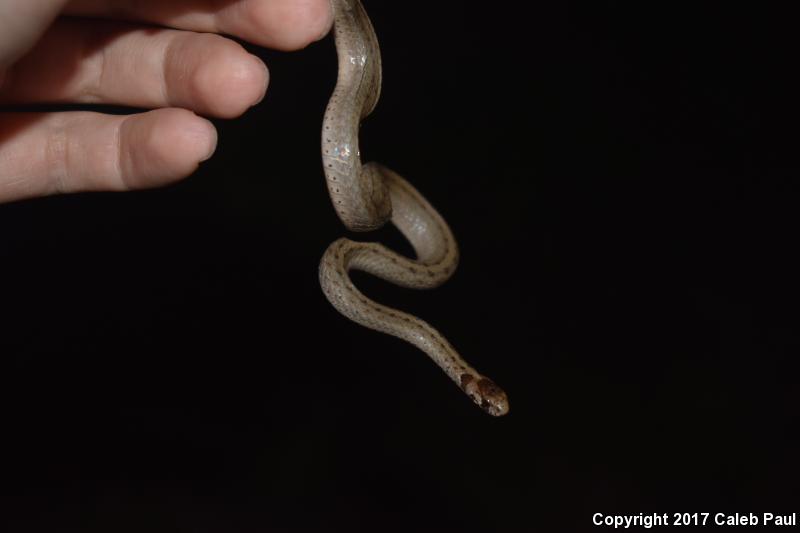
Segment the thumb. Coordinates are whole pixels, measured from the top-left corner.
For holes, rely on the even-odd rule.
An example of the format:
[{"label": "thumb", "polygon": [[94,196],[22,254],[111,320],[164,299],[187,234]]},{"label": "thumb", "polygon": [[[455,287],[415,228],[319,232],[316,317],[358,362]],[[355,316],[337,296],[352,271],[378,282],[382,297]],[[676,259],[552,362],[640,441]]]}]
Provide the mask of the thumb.
[{"label": "thumb", "polygon": [[28,51],[37,41],[61,10],[67,0],[0,0],[0,78],[2,78],[2,72]]}]

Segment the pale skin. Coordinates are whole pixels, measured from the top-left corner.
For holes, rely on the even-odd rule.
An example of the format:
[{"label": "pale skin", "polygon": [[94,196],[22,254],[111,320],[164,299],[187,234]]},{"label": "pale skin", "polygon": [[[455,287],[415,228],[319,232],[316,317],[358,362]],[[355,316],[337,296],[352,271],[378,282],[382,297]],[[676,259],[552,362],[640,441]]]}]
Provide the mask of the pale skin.
[{"label": "pale skin", "polygon": [[[98,190],[121,191],[166,185],[190,175],[217,147],[217,132],[205,117],[235,118],[265,98],[269,77],[267,65],[226,36],[233,36],[260,46],[286,51],[300,49],[328,34],[332,20],[329,0],[0,0],[0,203],[51,194]],[[110,104],[150,109],[144,112],[122,116],[86,111],[19,113],[9,111],[14,105],[40,103]]]}]

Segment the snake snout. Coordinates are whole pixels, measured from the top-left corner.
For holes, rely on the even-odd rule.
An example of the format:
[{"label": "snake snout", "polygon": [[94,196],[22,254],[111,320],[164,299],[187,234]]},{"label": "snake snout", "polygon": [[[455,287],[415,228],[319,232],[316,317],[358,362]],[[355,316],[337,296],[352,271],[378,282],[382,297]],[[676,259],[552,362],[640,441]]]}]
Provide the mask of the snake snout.
[{"label": "snake snout", "polygon": [[494,416],[503,416],[509,412],[510,406],[505,392],[493,382],[486,377],[478,381],[478,389],[480,392],[480,407],[488,413]]},{"label": "snake snout", "polygon": [[490,399],[480,405],[484,411],[493,416],[499,417],[508,414],[510,407],[507,399],[504,394],[502,399]]}]

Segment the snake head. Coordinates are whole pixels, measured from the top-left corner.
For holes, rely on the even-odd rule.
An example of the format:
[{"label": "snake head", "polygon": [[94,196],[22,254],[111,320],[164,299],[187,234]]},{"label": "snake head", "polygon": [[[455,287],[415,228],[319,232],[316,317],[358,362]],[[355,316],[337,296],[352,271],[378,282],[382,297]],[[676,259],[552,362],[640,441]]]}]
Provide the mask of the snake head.
[{"label": "snake head", "polygon": [[482,376],[475,376],[465,373],[460,376],[460,384],[465,393],[482,409],[489,414],[493,416],[502,416],[508,413],[510,408],[506,393],[491,380]]}]

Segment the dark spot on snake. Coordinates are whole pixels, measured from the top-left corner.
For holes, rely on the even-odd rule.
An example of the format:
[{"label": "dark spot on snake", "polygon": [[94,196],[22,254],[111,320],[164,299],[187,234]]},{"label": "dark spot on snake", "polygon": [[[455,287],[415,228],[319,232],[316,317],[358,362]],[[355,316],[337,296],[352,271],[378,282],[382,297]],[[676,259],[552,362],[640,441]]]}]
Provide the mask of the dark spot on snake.
[{"label": "dark spot on snake", "polygon": [[464,373],[460,375],[460,384],[461,388],[465,390],[468,385],[474,380],[474,378],[471,374]]},{"label": "dark spot on snake", "polygon": [[487,378],[483,378],[478,381],[478,388],[480,392],[483,397],[495,397],[499,396],[503,394],[503,392],[494,382]]}]

